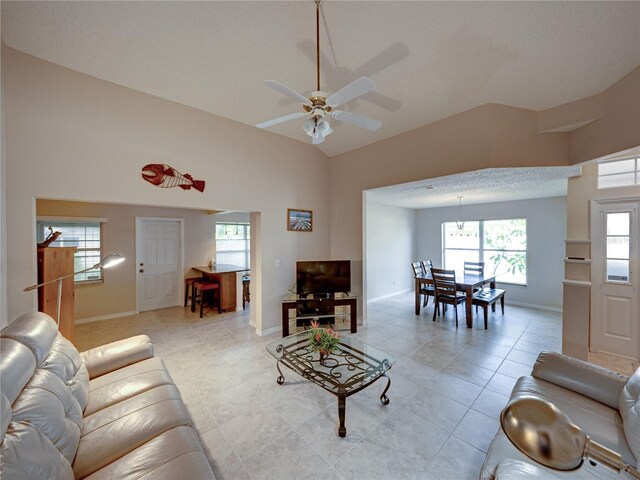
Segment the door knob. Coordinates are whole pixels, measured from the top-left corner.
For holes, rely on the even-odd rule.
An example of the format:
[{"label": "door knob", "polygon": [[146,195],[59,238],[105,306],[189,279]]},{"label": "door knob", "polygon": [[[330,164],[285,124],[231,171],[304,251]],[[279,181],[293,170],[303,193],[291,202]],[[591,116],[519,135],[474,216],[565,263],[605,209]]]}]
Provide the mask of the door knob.
[{"label": "door knob", "polygon": [[140,269],[139,271],[140,273],[144,273],[144,269]]}]

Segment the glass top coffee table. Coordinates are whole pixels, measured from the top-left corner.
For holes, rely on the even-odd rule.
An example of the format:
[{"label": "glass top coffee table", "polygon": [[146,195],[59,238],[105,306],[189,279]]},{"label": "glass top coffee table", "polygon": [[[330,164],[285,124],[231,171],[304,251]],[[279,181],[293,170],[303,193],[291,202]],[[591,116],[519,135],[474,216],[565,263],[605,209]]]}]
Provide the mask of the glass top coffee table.
[{"label": "glass top coffee table", "polygon": [[272,342],[266,346],[267,351],[278,360],[277,367],[279,374],[276,382],[281,385],[286,381],[279,365],[284,365],[298,374],[338,397],[339,426],[338,431],[339,437],[345,437],[346,433],[345,421],[346,403],[346,398],[360,391],[374,383],[383,376],[387,379],[387,384],[380,398],[383,405],[389,405],[389,399],[386,394],[390,386],[390,381],[386,373],[396,361],[392,356],[381,350],[352,338],[342,338],[338,347],[333,353],[321,359],[319,353],[312,351],[309,347],[309,332],[301,332]]}]

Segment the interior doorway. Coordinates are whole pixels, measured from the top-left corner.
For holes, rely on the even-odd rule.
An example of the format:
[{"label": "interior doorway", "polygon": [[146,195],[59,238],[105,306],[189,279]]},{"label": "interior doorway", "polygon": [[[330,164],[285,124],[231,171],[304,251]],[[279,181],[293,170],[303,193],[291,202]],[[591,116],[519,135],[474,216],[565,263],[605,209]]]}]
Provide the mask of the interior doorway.
[{"label": "interior doorway", "polygon": [[136,263],[138,270],[137,280],[138,302],[138,311],[142,312],[175,306],[179,305],[182,297],[183,247],[183,219],[136,217]]},{"label": "interior doorway", "polygon": [[595,231],[593,232],[592,273],[593,280],[592,299],[591,351],[607,353],[632,359],[637,361],[640,357],[640,326],[639,305],[640,269],[639,240],[640,200],[634,199],[623,201],[599,201],[594,203],[592,224]]}]

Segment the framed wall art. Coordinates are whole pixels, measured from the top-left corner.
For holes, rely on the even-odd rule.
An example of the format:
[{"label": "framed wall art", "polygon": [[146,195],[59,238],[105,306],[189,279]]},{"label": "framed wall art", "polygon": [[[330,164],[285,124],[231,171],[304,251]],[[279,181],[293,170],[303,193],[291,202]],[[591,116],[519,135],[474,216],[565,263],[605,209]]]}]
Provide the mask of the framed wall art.
[{"label": "framed wall art", "polygon": [[312,211],[308,210],[291,209],[287,209],[287,228],[289,231],[310,232],[312,231]]}]

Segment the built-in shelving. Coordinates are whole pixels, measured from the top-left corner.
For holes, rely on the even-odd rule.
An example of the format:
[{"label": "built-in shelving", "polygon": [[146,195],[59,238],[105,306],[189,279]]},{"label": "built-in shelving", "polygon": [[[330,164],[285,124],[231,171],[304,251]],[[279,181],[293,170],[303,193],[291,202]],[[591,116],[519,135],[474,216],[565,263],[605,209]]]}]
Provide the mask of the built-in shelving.
[{"label": "built-in shelving", "polygon": [[582,259],[572,258],[566,258],[563,260],[567,263],[585,264],[589,264],[591,263],[591,259],[586,258]]},{"label": "built-in shelving", "polygon": [[587,281],[568,279],[564,279],[563,282],[564,285],[575,286],[587,287],[591,287],[592,285],[591,281]]}]

